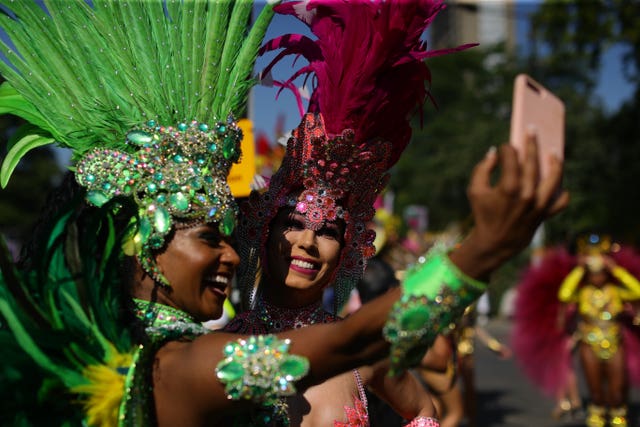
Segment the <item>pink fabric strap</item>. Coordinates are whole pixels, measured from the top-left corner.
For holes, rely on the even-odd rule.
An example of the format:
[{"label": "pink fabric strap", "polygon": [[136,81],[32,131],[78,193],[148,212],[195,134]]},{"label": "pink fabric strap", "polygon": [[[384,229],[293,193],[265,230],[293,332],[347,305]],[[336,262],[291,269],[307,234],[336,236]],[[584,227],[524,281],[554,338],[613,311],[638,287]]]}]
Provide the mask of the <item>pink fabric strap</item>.
[{"label": "pink fabric strap", "polygon": [[440,427],[440,425],[437,419],[429,417],[425,417],[421,416],[415,418],[408,424],[404,427]]}]

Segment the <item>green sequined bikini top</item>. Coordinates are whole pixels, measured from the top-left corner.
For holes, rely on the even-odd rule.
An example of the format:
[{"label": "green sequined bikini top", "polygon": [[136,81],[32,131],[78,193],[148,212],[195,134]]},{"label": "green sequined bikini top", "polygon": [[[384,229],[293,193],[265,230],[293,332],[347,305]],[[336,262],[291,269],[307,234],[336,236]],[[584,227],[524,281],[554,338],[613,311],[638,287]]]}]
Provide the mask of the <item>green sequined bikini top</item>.
[{"label": "green sequined bikini top", "polygon": [[145,332],[153,339],[157,338],[174,339],[184,335],[194,337],[211,331],[205,327],[192,316],[185,312],[176,308],[155,302],[134,298],[135,310],[136,317],[144,323],[145,327]]},{"label": "green sequined bikini top", "polygon": [[157,351],[168,341],[184,338],[193,339],[210,331],[190,315],[178,309],[162,304],[134,298],[135,314],[144,324],[148,342],[139,345],[133,355],[133,362],[129,368],[125,381],[125,388],[120,410],[120,416],[118,422],[118,427],[135,427],[156,425],[155,414],[155,405],[153,397],[152,386],[149,382],[152,375],[153,363]]}]

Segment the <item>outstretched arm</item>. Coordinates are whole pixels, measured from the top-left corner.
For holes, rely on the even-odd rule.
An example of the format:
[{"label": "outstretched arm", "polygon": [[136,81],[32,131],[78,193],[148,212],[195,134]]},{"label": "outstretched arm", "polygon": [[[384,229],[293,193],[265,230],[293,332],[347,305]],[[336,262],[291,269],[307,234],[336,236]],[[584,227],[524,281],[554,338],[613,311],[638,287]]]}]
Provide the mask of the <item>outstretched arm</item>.
[{"label": "outstretched arm", "polygon": [[[228,342],[247,337],[219,332],[215,332],[198,338],[192,342],[171,342],[160,349],[157,353],[153,379],[158,417],[162,425],[216,425],[223,422],[224,417],[234,413],[241,413],[250,403],[229,400],[223,384],[216,378],[216,367],[223,358],[223,351]],[[367,304],[357,312],[340,322],[312,326],[278,334],[279,338],[292,340],[288,353],[308,357],[310,367],[308,375],[295,386],[299,391],[346,371],[381,359],[388,354],[389,345],[384,339],[381,332],[386,320],[386,315],[400,295],[400,288],[393,290]],[[247,379],[257,378],[261,372],[252,372],[249,368]],[[266,355],[263,359],[265,365],[271,363],[272,355]],[[258,371],[263,371],[267,368],[262,365]]]},{"label": "outstretched arm", "polygon": [[[408,274],[402,285],[403,297],[393,310],[384,333],[392,343],[391,357],[393,373],[417,364],[421,356],[439,333],[446,333],[448,325],[461,317],[465,307],[470,304],[486,290],[486,285],[473,279],[486,280],[492,271],[527,246],[536,230],[543,221],[563,209],[568,204],[568,192],[558,192],[562,174],[562,164],[556,157],[549,159],[549,176],[540,181],[536,139],[529,134],[523,164],[519,163],[516,151],[511,145],[504,145],[498,150],[491,150],[474,170],[468,191],[475,223],[471,232],[458,248],[448,255],[432,252],[425,259],[424,265]],[[501,173],[495,185],[491,182],[491,174],[499,164]]]},{"label": "outstretched arm", "polygon": [[[470,279],[486,279],[492,271],[527,245],[540,223],[565,207],[569,196],[565,193],[556,196],[562,173],[562,165],[558,159],[550,159],[550,176],[543,181],[538,180],[537,148],[534,137],[529,137],[524,164],[520,165],[514,148],[505,144],[498,152],[492,151],[475,168],[468,191],[475,222],[474,228],[462,244],[448,256],[454,267],[444,266],[445,280],[432,280],[430,285],[446,287],[452,268],[457,268]],[[158,352],[154,374],[154,389],[159,417],[187,425],[185,420],[190,419],[215,425],[214,421],[239,408],[239,403],[227,400],[223,384],[216,379],[215,368],[222,358],[222,351],[226,344],[238,336],[215,333],[198,338],[191,343],[171,342]],[[401,295],[400,289],[394,289],[363,307],[344,321],[332,324],[312,326],[304,329],[281,333],[278,337],[291,339],[289,353],[308,357],[310,364],[309,374],[297,386],[302,389],[353,368],[380,360],[389,354],[389,345],[381,334],[388,314]],[[501,169],[501,177],[495,185],[491,185],[490,174],[499,164]],[[414,283],[413,295],[427,295],[433,291]],[[444,309],[441,315],[449,316]],[[453,272],[457,278],[460,272]]]}]

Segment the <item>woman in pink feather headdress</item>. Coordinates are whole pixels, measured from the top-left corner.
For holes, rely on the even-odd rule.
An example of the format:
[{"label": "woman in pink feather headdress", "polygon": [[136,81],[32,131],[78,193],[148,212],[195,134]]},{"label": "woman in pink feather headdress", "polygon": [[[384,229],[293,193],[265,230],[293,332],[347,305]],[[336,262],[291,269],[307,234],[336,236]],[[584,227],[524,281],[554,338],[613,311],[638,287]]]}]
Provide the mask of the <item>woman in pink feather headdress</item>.
[{"label": "woman in pink feather headdress", "polygon": [[[271,177],[267,190],[253,193],[243,208],[238,235],[241,264],[238,277],[246,310],[225,328],[235,332],[252,334],[338,321],[336,315],[362,276],[367,260],[375,254],[373,231],[366,226],[374,216],[374,202],[387,183],[388,172],[409,142],[411,134],[410,117],[429,97],[430,72],[423,59],[472,46],[468,45],[445,51],[428,51],[421,35],[444,5],[441,0],[311,0],[282,3],[275,8],[278,13],[292,15],[307,24],[317,39],[293,33],[266,42],[263,51],[283,49],[261,75],[279,87],[297,92],[294,81],[299,75],[311,79],[313,90],[306,113],[289,140],[281,168]],[[469,277],[486,278],[488,260],[492,269],[505,260],[505,254],[523,248],[512,243],[524,237],[522,233],[477,231],[489,223],[496,228],[521,227],[539,206],[551,215],[568,202],[566,194],[555,200],[547,190],[557,188],[560,174],[545,182],[539,192],[529,193],[537,185],[536,145],[530,137],[527,163],[520,170],[512,146],[491,150],[474,171],[469,200],[485,199],[486,215],[476,216],[475,231],[451,253],[439,248],[424,256],[416,271],[428,276],[415,279],[416,287],[432,283],[435,292],[424,298],[407,298],[397,305],[383,333],[392,345],[389,361],[334,377],[280,403],[266,416],[285,424],[305,426],[333,425],[340,427],[370,426],[365,387],[373,390],[414,426],[437,426],[430,397],[407,369],[416,366],[437,335],[462,316],[464,308],[480,296],[487,286]],[[270,76],[273,63],[290,54],[303,57],[308,61],[287,80],[278,81]],[[502,177],[496,185],[502,188],[488,199],[489,172],[500,165]],[[323,291],[330,286],[334,289],[334,311],[326,312],[322,305]],[[511,183],[524,197],[505,196]],[[418,330],[406,331],[420,318],[428,324]],[[555,159],[556,172],[561,174],[561,164]],[[526,240],[534,233],[527,225]],[[520,206],[499,207],[504,202]],[[513,214],[520,218],[503,218]]]},{"label": "woman in pink feather headdress", "polygon": [[[285,81],[269,80],[298,94],[293,82],[300,75],[313,76],[314,89],[305,115],[287,145],[287,151],[280,170],[270,180],[268,189],[260,197],[255,193],[244,210],[239,233],[240,250],[245,261],[239,279],[247,303],[253,308],[239,316],[225,329],[245,333],[269,332],[312,324],[338,321],[337,314],[362,275],[365,260],[374,254],[373,232],[366,227],[373,217],[376,198],[386,184],[387,173],[409,141],[411,132],[409,120],[412,112],[423,104],[427,96],[425,85],[431,74],[422,59],[442,52],[428,51],[420,36],[443,6],[440,0],[411,1],[369,1],[287,1],[275,8],[278,13],[294,16],[308,25],[317,40],[293,33],[272,40],[263,47],[263,52],[284,48],[262,74],[270,77],[272,65],[288,54],[304,56],[310,62]],[[296,425],[369,426],[366,389],[372,387],[405,418],[414,419],[412,426],[436,426],[431,397],[408,371],[396,378],[386,378],[388,367],[384,363],[374,367],[364,367],[336,377],[305,392],[304,397],[283,403],[287,410],[274,414]],[[323,290],[329,286],[334,287],[334,313],[324,311],[322,304]],[[261,270],[264,278],[255,289],[256,272]]]},{"label": "woman in pink feather headdress", "polygon": [[539,263],[526,271],[519,286],[512,343],[517,357],[525,373],[547,394],[559,399],[554,415],[575,414],[581,411],[581,400],[577,391],[572,363],[572,351],[577,350],[589,391],[586,425],[590,427],[627,426],[626,394],[629,383],[640,384],[638,362],[640,335],[633,303],[640,299],[640,255],[631,248],[612,243],[609,237],[590,234],[578,239],[576,256],[563,249],[551,249]]}]

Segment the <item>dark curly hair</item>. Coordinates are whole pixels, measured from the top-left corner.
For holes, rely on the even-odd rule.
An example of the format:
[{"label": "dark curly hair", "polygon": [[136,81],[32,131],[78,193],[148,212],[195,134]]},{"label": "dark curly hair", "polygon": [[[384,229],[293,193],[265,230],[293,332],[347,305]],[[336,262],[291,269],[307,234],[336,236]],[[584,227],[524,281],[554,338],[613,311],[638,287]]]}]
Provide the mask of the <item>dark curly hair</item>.
[{"label": "dark curly hair", "polygon": [[[69,233],[71,224],[76,234],[73,238],[80,242],[96,241],[98,248],[107,240],[109,231],[106,227],[100,227],[97,235],[91,224],[100,213],[100,209],[90,205],[85,201],[86,190],[78,184],[72,172],[67,172],[59,186],[50,193],[37,221],[34,225],[30,238],[22,248],[17,265],[18,269],[28,271],[36,269],[48,246],[51,232],[55,224],[59,222],[61,218],[68,216],[65,234]],[[123,325],[136,325],[140,323],[135,319],[133,302],[130,297],[136,270],[136,262],[135,257],[127,256],[120,251],[117,274],[120,290],[119,294],[124,296],[120,305],[122,309],[120,314]],[[134,203],[128,197],[121,200],[112,200],[110,204],[119,206],[119,209],[106,208],[113,223],[117,240],[124,238],[125,233],[130,232],[131,220],[136,214],[137,210]],[[133,327],[135,335],[139,335],[138,327]],[[100,258],[103,254],[96,252],[95,257]]]}]

